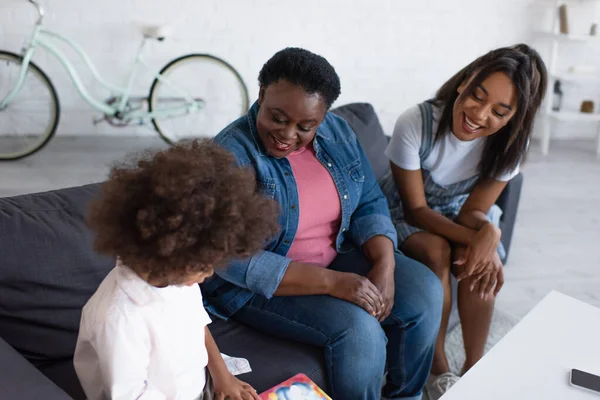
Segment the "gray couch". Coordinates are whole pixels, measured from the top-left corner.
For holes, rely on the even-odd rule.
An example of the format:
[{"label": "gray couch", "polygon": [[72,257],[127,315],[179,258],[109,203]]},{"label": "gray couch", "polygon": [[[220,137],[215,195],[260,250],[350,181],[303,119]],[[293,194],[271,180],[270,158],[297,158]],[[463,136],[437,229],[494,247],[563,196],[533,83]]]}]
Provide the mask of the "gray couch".
[{"label": "gray couch", "polygon": [[[84,222],[87,205],[98,192],[99,184],[0,199],[0,399],[36,400],[41,399],[52,400],[83,399],[83,394],[72,365],[72,357],[76,341],[81,309],[114,264],[114,260],[96,254],[92,249],[92,238]],[[303,372],[325,389],[327,385],[321,349],[270,337],[232,321],[215,320],[209,327],[223,352],[249,359],[254,371],[241,377],[262,391],[297,373]],[[350,104],[334,111],[346,118],[357,133],[378,176],[382,176],[388,167],[382,155],[387,141],[371,106],[367,104]],[[518,178],[508,186],[499,202],[504,211],[503,228],[505,245],[508,251],[521,182]]]}]

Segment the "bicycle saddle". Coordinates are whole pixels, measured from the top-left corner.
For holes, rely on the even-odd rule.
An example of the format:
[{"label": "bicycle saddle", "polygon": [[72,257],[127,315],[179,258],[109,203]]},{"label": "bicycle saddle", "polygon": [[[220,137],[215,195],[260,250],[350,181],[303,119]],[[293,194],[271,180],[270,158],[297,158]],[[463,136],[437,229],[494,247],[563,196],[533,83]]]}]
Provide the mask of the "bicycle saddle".
[{"label": "bicycle saddle", "polygon": [[142,32],[145,37],[154,39],[162,41],[170,34],[170,28],[167,26],[163,26],[149,25],[142,27]]}]

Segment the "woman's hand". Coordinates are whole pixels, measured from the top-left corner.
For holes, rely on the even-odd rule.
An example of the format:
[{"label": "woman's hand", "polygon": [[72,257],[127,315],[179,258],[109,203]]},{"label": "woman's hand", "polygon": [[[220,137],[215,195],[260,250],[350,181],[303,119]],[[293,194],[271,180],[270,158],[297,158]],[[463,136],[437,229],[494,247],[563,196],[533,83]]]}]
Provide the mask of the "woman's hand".
[{"label": "woman's hand", "polygon": [[476,290],[478,291],[482,299],[487,300],[493,294],[494,298],[498,294],[504,283],[503,266],[498,253],[496,252],[489,264],[488,272],[485,273],[475,278],[471,286],[471,291]]},{"label": "woman's hand", "polygon": [[390,314],[394,304],[395,288],[394,266],[379,265],[375,264],[372,268],[367,277],[377,288],[381,294],[383,303],[383,307],[380,311],[380,313],[376,315],[377,319],[381,322],[385,320]]},{"label": "woman's hand", "polygon": [[253,387],[248,384],[238,379],[230,373],[227,373],[220,377],[213,375],[214,391],[216,400],[261,400]]},{"label": "woman's hand", "polygon": [[[481,299],[486,300],[493,294],[494,298],[498,294],[504,283],[503,266],[497,251],[490,261],[482,271],[474,275],[470,276],[468,280],[469,288],[471,292],[476,291],[479,295]],[[455,249],[455,257],[460,257],[460,254],[466,252],[466,247],[459,247]],[[462,272],[462,267],[458,266],[454,266],[454,274],[459,276]]]},{"label": "woman's hand", "polygon": [[332,296],[355,304],[366,310],[370,314],[375,317],[381,315],[384,309],[384,303],[382,295],[379,289],[367,278],[357,274],[344,272],[337,272],[335,281],[329,293],[328,294]]},{"label": "woman's hand", "polygon": [[500,241],[501,233],[500,229],[491,223],[486,223],[477,233],[466,249],[462,257],[457,258],[454,264],[460,266],[464,266],[463,270],[457,277],[458,281],[473,275],[477,275],[486,272],[490,272],[492,268],[490,264],[495,254],[497,254],[497,249]]},{"label": "woman's hand", "polygon": [[376,287],[381,295],[382,302],[381,306],[374,316],[381,322],[388,317],[394,304],[395,286],[394,278],[395,262],[395,257],[394,244],[388,237],[381,235],[375,235],[365,242],[363,246],[364,253],[372,264],[372,266],[367,276],[368,280]]}]

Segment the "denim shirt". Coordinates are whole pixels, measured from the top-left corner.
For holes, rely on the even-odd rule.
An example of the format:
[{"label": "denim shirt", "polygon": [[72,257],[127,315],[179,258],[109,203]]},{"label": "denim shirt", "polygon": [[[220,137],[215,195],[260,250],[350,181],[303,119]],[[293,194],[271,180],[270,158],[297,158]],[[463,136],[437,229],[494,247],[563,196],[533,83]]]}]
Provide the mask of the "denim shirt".
[{"label": "denim shirt", "polygon": [[[300,208],[297,187],[290,163],[286,158],[278,159],[267,154],[256,131],[256,123],[259,106],[256,102],[246,115],[234,122],[218,134],[214,140],[232,152],[240,166],[254,168],[259,189],[265,194],[278,201],[280,208],[279,222],[281,229],[277,237],[266,245],[264,249],[246,260],[236,260],[223,269],[215,270],[216,274],[202,285],[205,304],[211,313],[226,318],[236,312],[255,294],[272,297],[292,260],[286,257],[298,229]],[[313,143],[317,159],[330,171],[338,192],[341,205],[341,223],[335,244],[337,252],[342,253],[363,245],[368,240],[377,235],[387,236],[397,248],[397,233],[391,221],[387,202],[377,182],[374,174],[354,132],[343,118],[328,112],[324,120],[318,128]]]}]

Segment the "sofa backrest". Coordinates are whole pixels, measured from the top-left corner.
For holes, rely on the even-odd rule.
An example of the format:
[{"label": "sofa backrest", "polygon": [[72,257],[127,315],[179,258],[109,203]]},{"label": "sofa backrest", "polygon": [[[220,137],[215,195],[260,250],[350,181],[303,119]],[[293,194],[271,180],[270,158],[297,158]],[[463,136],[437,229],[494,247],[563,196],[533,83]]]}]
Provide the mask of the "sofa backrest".
[{"label": "sofa backrest", "polygon": [[[106,275],[114,266],[114,260],[100,256],[92,250],[93,238],[84,221],[88,203],[98,194],[100,183],[84,186],[0,199],[0,336],[8,343],[36,365],[72,357],[79,326],[81,310]],[[387,141],[372,106],[366,103],[353,103],[332,110],[347,120],[357,135],[378,178],[382,177],[389,168],[389,164],[382,155]]]},{"label": "sofa backrest", "polygon": [[334,109],[333,108],[332,112],[342,117],[346,120],[357,136],[361,145],[363,148],[378,181],[380,181],[390,169],[389,161],[384,153],[388,143],[388,137],[385,135],[374,109],[370,103],[351,103]]},{"label": "sofa backrest", "polygon": [[81,309],[107,274],[114,266],[114,260],[97,255],[92,248],[92,236],[84,221],[88,203],[99,192],[99,184],[0,199],[0,336],[13,347],[36,365],[42,365],[46,362],[72,357],[79,326]]}]

